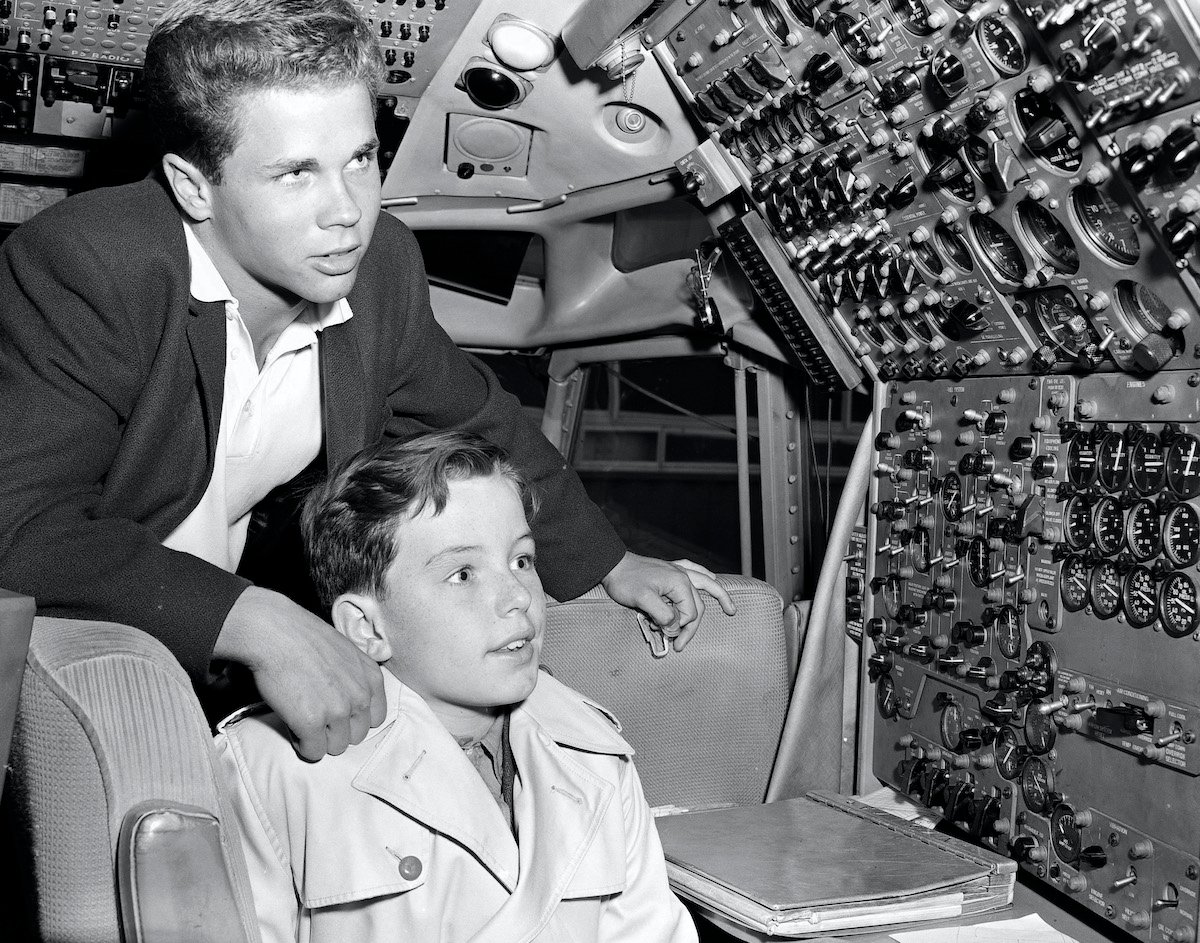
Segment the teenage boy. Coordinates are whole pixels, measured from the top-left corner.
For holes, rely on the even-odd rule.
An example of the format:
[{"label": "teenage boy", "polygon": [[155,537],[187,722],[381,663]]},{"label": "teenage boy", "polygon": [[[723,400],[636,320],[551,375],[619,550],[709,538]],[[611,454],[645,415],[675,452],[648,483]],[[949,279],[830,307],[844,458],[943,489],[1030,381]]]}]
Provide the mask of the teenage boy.
[{"label": "teenage boy", "polygon": [[339,756],[311,765],[294,754],[278,716],[249,717],[224,726],[217,740],[221,767],[232,787],[264,941],[395,941],[694,941],[697,935],[689,916],[668,888],[661,847],[631,756],[610,715],[539,669],[546,606],[527,517],[528,492],[517,469],[488,441],[459,433],[440,433],[369,449],[308,497],[302,523],[314,578],[338,631],[383,670],[388,709],[384,724]]},{"label": "teenage boy", "polygon": [[246,665],[309,759],[343,751],[384,718],[383,684],[373,662],[320,619],[259,577],[298,548],[280,586],[293,595],[303,567],[294,528],[297,497],[308,482],[373,442],[443,428],[468,429],[504,446],[545,500],[537,537],[553,561],[544,574],[549,592],[564,600],[602,582],[613,598],[668,626],[678,617],[682,648],[703,612],[694,583],[733,605],[706,575],[629,553],[563,461],[483,364],[459,351],[433,318],[419,249],[411,231],[381,210],[374,113],[382,56],[369,25],[346,0],[179,0],[163,12],[148,44],[144,82],[162,154],[160,178],[79,195],[33,218],[0,246],[0,466],[6,479],[0,509],[0,586],[37,597],[40,614],[126,623],[160,638],[202,689],[215,659]]}]

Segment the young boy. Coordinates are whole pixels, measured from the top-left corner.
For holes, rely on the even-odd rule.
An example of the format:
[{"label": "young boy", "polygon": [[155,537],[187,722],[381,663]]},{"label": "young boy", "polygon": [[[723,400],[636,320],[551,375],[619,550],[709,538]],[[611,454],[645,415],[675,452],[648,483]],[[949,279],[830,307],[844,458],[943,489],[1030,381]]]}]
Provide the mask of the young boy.
[{"label": "young boy", "polygon": [[344,753],[312,765],[297,756],[277,715],[246,718],[224,727],[217,744],[222,767],[232,785],[264,941],[503,941],[695,941],[692,920],[668,888],[662,850],[631,756],[608,713],[538,669],[546,607],[526,512],[529,492],[501,449],[471,434],[444,432],[375,447],[354,459],[306,500],[303,527],[313,575],[336,628],[383,668],[388,713],[383,724]]}]

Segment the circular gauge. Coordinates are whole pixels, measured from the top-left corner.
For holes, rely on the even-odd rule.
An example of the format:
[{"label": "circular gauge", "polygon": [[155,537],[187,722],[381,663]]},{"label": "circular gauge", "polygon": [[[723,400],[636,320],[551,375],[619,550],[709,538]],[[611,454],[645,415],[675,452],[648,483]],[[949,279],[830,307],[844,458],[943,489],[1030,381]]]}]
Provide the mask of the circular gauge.
[{"label": "circular gauge", "polygon": [[1023,765],[1020,775],[1020,781],[1022,796],[1027,807],[1032,811],[1040,814],[1046,812],[1050,792],[1053,790],[1053,776],[1046,764],[1036,757],[1030,757]]},{"label": "circular gauge", "polygon": [[1097,473],[1097,455],[1095,447],[1090,437],[1083,434],[1077,434],[1071,440],[1068,450],[1068,476],[1071,483],[1079,487],[1087,487],[1095,481]]},{"label": "circular gauge", "polygon": [[1140,257],[1140,243],[1137,232],[1128,215],[1106,194],[1090,183],[1083,183],[1072,190],[1071,205],[1080,228],[1095,251],[1105,259],[1123,265],[1133,265]]},{"label": "circular gauge", "polygon": [[790,27],[780,11],[773,3],[755,5],[756,9],[765,26],[773,33],[780,42],[785,42],[790,31]]},{"label": "circular gauge", "polygon": [[940,733],[943,744],[947,749],[954,750],[958,749],[963,727],[962,710],[957,703],[951,701],[946,703],[941,713],[940,722]]},{"label": "circular gauge", "polygon": [[883,600],[885,611],[888,617],[895,618],[902,600],[905,586],[897,574],[890,574],[885,580],[880,590]]},{"label": "circular gauge", "polygon": [[1127,280],[1116,282],[1115,298],[1118,309],[1125,319],[1149,333],[1157,333],[1163,330],[1171,313],[1169,306],[1152,290],[1144,284]]},{"label": "circular gauge", "polygon": [[930,11],[924,0],[893,0],[893,8],[898,15],[903,26],[910,32],[916,35],[925,36],[931,34],[935,28],[929,24]]},{"label": "circular gauge", "polygon": [[948,521],[955,522],[962,518],[962,480],[956,472],[950,472],[942,479],[941,492],[941,497],[944,516]]},{"label": "circular gauge", "polygon": [[1026,263],[1016,242],[1001,225],[989,216],[974,214],[970,219],[971,231],[982,252],[1000,277],[1012,282],[1020,282],[1027,273]]},{"label": "circular gauge", "polygon": [[[1083,161],[1079,135],[1068,117],[1049,95],[1026,88],[1016,93],[1013,98],[1015,122],[1021,137],[1034,155],[1058,170],[1070,173],[1078,169]],[[1040,133],[1031,141],[1031,131],[1036,128],[1043,129],[1047,127],[1061,127],[1063,134]]]},{"label": "circular gauge", "polygon": [[814,0],[787,0],[789,8],[798,21],[810,29],[814,27],[816,18],[815,11],[815,4]]},{"label": "circular gauge", "polygon": [[931,543],[930,532],[926,527],[918,526],[912,531],[913,563],[918,572],[927,573],[932,567],[930,547]]},{"label": "circular gauge", "polygon": [[1197,588],[1191,578],[1182,572],[1173,572],[1167,576],[1162,585],[1160,593],[1160,613],[1164,631],[1173,638],[1181,638],[1195,633],[1200,626],[1197,609]]},{"label": "circular gauge", "polygon": [[1040,329],[1039,333],[1045,343],[1051,345],[1071,359],[1075,359],[1088,345],[1098,343],[1099,338],[1082,312],[1079,303],[1070,289],[1064,286],[1056,286],[1025,296]]},{"label": "circular gauge", "polygon": [[910,242],[910,250],[912,259],[930,273],[935,276],[945,269],[945,265],[931,242],[927,240],[922,242]]},{"label": "circular gauge", "polygon": [[1120,610],[1123,588],[1123,582],[1116,564],[1110,560],[1101,560],[1092,570],[1089,582],[1089,592],[1092,608],[1096,616],[1102,619],[1112,618]]},{"label": "circular gauge", "polygon": [[879,679],[876,685],[876,695],[877,707],[882,717],[888,719],[895,717],[899,709],[899,703],[896,695],[894,682],[890,674],[884,674]]},{"label": "circular gauge", "polygon": [[1051,816],[1051,843],[1058,858],[1066,864],[1073,864],[1078,860],[1082,843],[1082,837],[1080,829],[1076,822],[1074,810],[1066,803],[1060,803],[1055,806]]},{"label": "circular gauge", "polygon": [[1060,273],[1073,276],[1078,270],[1080,263],[1078,252],[1074,240],[1059,220],[1039,203],[1028,199],[1020,202],[1014,213],[1014,218],[1026,237],[1032,251]]},{"label": "circular gauge", "polygon": [[1023,637],[1020,614],[1012,605],[1004,605],[997,615],[993,630],[995,640],[1000,651],[1008,660],[1016,660],[1020,658],[1023,642]]},{"label": "circular gauge", "polygon": [[1190,434],[1181,434],[1173,439],[1166,455],[1166,471],[1167,483],[1173,492],[1183,498],[1193,497],[1200,493],[1200,440]]},{"label": "circular gauge", "polygon": [[1162,545],[1162,540],[1158,508],[1153,501],[1143,499],[1138,501],[1130,508],[1126,521],[1126,543],[1135,559],[1141,561],[1149,560],[1160,552]]},{"label": "circular gauge", "polygon": [[974,263],[970,249],[960,232],[944,222],[939,222],[935,227],[934,234],[935,240],[955,267],[965,272],[973,271]]},{"label": "circular gauge", "polygon": [[1116,432],[1108,432],[1101,440],[1097,449],[1099,479],[1104,488],[1114,492],[1122,490],[1129,482],[1131,448],[1124,435]]},{"label": "circular gauge", "polygon": [[1069,499],[1063,514],[1064,526],[1064,537],[1068,545],[1073,549],[1077,550],[1086,547],[1091,541],[1093,535],[1091,505],[1086,496],[1077,494]]},{"label": "circular gauge", "polygon": [[1140,437],[1134,444],[1131,455],[1131,480],[1134,488],[1139,494],[1147,495],[1156,493],[1163,488],[1165,480],[1165,452],[1159,437],[1154,434],[1147,434]]},{"label": "circular gauge", "polygon": [[1065,609],[1072,612],[1080,611],[1086,606],[1089,598],[1088,591],[1088,573],[1086,561],[1080,555],[1072,554],[1064,559],[1060,575],[1060,595]]},{"label": "circular gauge", "polygon": [[1154,622],[1158,614],[1158,602],[1154,577],[1149,569],[1140,565],[1132,568],[1126,575],[1123,596],[1123,607],[1129,624],[1137,628],[1145,628]]},{"label": "circular gauge", "polygon": [[1167,511],[1163,524],[1163,543],[1165,555],[1176,567],[1190,567],[1200,561],[1200,516],[1194,507],[1188,504],[1179,504]]},{"label": "circular gauge", "polygon": [[1118,501],[1111,497],[1104,497],[1097,502],[1093,517],[1093,537],[1096,547],[1103,555],[1114,555],[1119,552],[1124,543],[1125,531],[1124,513]]},{"label": "circular gauge", "polygon": [[870,51],[873,44],[872,37],[874,30],[868,16],[866,26],[860,26],[861,20],[857,20],[846,13],[838,13],[833,24],[833,32],[838,41],[849,56],[860,65],[867,65],[873,61]]},{"label": "circular gauge", "polygon": [[1002,777],[1013,782],[1019,776],[1021,767],[1028,754],[1024,747],[1020,745],[1016,731],[1011,726],[1002,726],[997,734],[994,746],[994,751],[997,770]]},{"label": "circular gauge", "polygon": [[1009,21],[994,13],[983,18],[978,24],[976,33],[980,46],[988,60],[999,73],[1006,77],[1016,76],[1025,70],[1028,63],[1028,56],[1024,42]]},{"label": "circular gauge", "polygon": [[1025,738],[1029,750],[1036,755],[1044,755],[1052,749],[1056,741],[1057,729],[1051,714],[1043,714],[1040,708],[1044,705],[1044,701],[1032,701],[1026,708],[1024,727]]},{"label": "circular gauge", "polygon": [[971,540],[968,550],[968,573],[973,584],[977,587],[987,586],[991,576],[991,555],[987,540],[982,536],[976,536]]}]

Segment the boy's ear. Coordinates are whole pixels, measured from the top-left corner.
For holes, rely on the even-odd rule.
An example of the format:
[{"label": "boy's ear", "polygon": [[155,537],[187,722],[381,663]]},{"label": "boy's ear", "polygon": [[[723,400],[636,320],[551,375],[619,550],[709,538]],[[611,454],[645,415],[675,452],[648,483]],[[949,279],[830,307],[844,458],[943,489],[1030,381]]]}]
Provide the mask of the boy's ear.
[{"label": "boy's ear", "polygon": [[392,645],[383,629],[378,605],[374,599],[360,594],[350,593],[339,596],[333,603],[331,614],[334,627],[374,661],[382,664],[392,658]]},{"label": "boy's ear", "polygon": [[193,222],[202,222],[210,218],[212,213],[211,199],[212,195],[212,185],[205,174],[191,162],[180,156],[172,153],[166,153],[161,160],[164,176],[178,204]]}]

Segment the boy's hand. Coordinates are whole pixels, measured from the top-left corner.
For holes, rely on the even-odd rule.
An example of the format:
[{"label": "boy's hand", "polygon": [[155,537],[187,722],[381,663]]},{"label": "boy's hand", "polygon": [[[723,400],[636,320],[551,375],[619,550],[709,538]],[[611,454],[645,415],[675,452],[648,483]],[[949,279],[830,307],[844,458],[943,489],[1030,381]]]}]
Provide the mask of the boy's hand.
[{"label": "boy's hand", "polygon": [[704,611],[698,590],[703,590],[717,599],[723,611],[730,616],[737,611],[728,594],[717,581],[715,575],[705,568],[684,559],[672,563],[628,552],[601,582],[611,598],[629,608],[639,610],[663,629],[665,635],[674,638],[673,648],[680,652],[694,635]]},{"label": "boy's hand", "polygon": [[330,625],[281,594],[249,586],[230,610],[214,649],[214,656],[247,665],[253,673],[261,696],[291,729],[299,755],[314,762],[327,754],[336,755],[364,739],[370,728],[381,724],[387,711],[380,667]]}]

